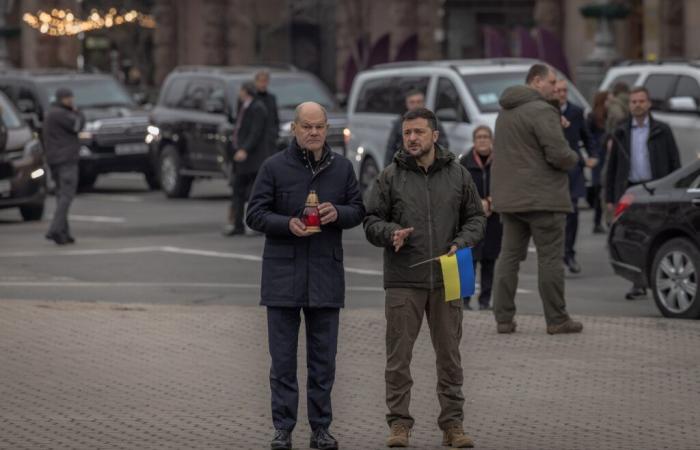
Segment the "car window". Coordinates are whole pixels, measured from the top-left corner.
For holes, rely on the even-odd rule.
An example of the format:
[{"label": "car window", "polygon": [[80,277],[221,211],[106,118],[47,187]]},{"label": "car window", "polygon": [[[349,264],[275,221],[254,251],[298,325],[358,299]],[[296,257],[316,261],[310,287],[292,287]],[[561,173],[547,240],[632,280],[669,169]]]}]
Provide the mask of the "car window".
[{"label": "car window", "polygon": [[79,77],[57,80],[43,81],[42,86],[49,100],[49,103],[55,101],[55,93],[58,88],[68,88],[73,92],[75,105],[79,108],[92,107],[102,107],[117,106],[134,107],[134,101],[123,87],[114,79],[110,77],[90,78],[84,78]]},{"label": "car window", "polygon": [[175,107],[182,102],[189,79],[183,78],[176,78],[167,84],[167,88],[163,95],[162,100],[162,104],[168,107]]},{"label": "car window", "polygon": [[678,76],[673,74],[656,74],[648,76],[644,84],[649,92],[649,96],[652,104],[652,108],[657,109],[662,109],[666,107],[666,103],[672,93]]},{"label": "car window", "polygon": [[700,86],[697,81],[693,78],[689,76],[680,76],[675,90],[674,97],[690,97],[694,98],[697,104],[700,104]]},{"label": "car window", "polygon": [[13,104],[9,101],[5,95],[0,94],[0,108],[2,120],[4,124],[7,128],[18,128],[23,126],[23,122]]},{"label": "car window", "polygon": [[691,172],[687,175],[682,178],[678,181],[676,183],[675,187],[682,189],[700,189],[700,169]]},{"label": "car window", "polygon": [[430,77],[414,76],[412,77],[396,77],[378,78],[369,80],[364,83],[360,91],[355,110],[359,112],[379,113],[402,114],[405,110],[405,96],[409,91],[416,90],[426,93],[429,80]]},{"label": "car window", "polygon": [[436,115],[440,120],[448,121],[469,122],[463,106],[458,92],[454,84],[447,78],[441,77],[438,82],[436,101],[435,108]]},{"label": "car window", "polygon": [[220,101],[223,109],[224,90],[223,83],[214,80],[200,79],[192,79],[187,86],[183,97],[177,106],[186,109],[198,110],[205,112],[222,112],[222,108],[213,108],[215,102]]},{"label": "car window", "polygon": [[33,91],[26,87],[19,87],[17,94],[16,104],[19,110],[23,113],[35,113],[41,117],[42,115],[42,111],[41,104]]},{"label": "car window", "polygon": [[614,78],[608,85],[608,90],[612,90],[616,84],[620,83],[624,83],[630,88],[634,86],[639,76],[636,72],[632,74],[626,74],[620,75]]},{"label": "car window", "polygon": [[298,76],[294,77],[278,77],[272,76],[270,80],[269,89],[276,97],[278,108],[283,109],[294,109],[301,103],[308,101],[312,101],[320,104],[330,111],[336,109],[335,101],[324,85],[312,78],[302,77]]}]

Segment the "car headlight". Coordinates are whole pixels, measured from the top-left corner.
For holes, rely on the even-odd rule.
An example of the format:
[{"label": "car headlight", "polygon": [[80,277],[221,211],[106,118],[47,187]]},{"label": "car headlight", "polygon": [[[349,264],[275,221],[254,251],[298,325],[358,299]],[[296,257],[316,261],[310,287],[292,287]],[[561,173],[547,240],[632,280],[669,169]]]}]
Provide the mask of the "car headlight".
[{"label": "car headlight", "polygon": [[150,124],[147,128],[148,135],[149,134],[150,134],[154,136],[159,136],[160,134],[160,130],[157,126],[151,125]]},{"label": "car headlight", "polygon": [[280,126],[280,131],[284,134],[290,134],[291,132],[291,128],[292,122],[290,121],[285,123]]},{"label": "car headlight", "polygon": [[351,130],[348,128],[344,128],[343,131],[343,135],[344,143],[347,147],[352,137],[352,135]]}]

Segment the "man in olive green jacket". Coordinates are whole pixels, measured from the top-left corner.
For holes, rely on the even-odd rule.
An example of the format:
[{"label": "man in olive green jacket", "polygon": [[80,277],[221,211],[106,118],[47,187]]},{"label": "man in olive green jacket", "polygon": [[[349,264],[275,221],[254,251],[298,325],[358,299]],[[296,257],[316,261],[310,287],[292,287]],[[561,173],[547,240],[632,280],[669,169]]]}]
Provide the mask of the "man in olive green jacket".
[{"label": "man in olive green jacket", "polygon": [[563,264],[566,213],[573,211],[569,191],[568,170],[578,163],[579,155],[569,147],[563,133],[560,111],[548,101],[553,97],[557,74],[548,65],[536,64],[531,67],[526,80],[527,86],[516,86],[506,89],[500,99],[501,110],[496,122],[491,187],[493,210],[500,213],[504,228],[502,250],[496,264],[493,294],[498,333],[512,333],[516,329],[514,300],[517,288],[520,261],[526,258],[531,236],[537,249],[539,289],[544,306],[548,334],[580,332],[583,324],[571,320],[566,310],[564,294],[564,271]]},{"label": "man in olive green jacket", "polygon": [[438,147],[437,120],[431,111],[421,108],[404,114],[402,127],[403,147],[376,180],[368,198],[364,226],[368,242],[384,248],[384,286],[386,290],[385,312],[387,321],[386,344],[387,353],[386,380],[387,421],[392,431],[386,443],[390,447],[406,447],[413,420],[409,412],[411,385],[410,365],[413,346],[425,313],[437,359],[438,381],[437,392],[441,410],[437,425],[443,430],[443,444],[461,448],[473,446],[473,442],[463,431],[463,376],[459,347],[462,331],[462,300],[445,302],[440,263],[432,262],[411,268],[413,264],[444,254],[453,254],[460,248],[474,246],[482,239],[486,222],[480,199],[469,172],[457,162],[453,154]]}]

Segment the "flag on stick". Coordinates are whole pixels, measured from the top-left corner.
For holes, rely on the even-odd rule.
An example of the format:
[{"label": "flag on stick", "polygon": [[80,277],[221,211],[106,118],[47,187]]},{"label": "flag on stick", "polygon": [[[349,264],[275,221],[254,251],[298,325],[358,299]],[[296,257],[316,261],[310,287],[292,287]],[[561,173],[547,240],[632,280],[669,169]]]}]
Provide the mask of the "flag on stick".
[{"label": "flag on stick", "polygon": [[439,259],[441,265],[445,295],[445,301],[447,302],[474,295],[475,289],[475,278],[471,248],[464,248],[459,250],[453,256],[441,256]]}]

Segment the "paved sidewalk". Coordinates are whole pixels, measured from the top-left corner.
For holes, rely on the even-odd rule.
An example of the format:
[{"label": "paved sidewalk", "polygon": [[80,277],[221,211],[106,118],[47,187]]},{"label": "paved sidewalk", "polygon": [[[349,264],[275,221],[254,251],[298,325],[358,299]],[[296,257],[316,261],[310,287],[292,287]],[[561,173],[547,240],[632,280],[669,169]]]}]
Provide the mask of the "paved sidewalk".
[{"label": "paved sidewalk", "polygon": [[[162,306],[1,300],[0,305],[0,449],[266,449],[271,433],[265,317],[263,309],[227,306]],[[497,335],[490,313],[465,313],[462,350],[467,401],[465,427],[480,449],[698,449],[700,445],[700,322],[656,319],[583,317],[585,328],[583,335],[547,336],[541,316],[520,316],[516,335]],[[386,434],[383,375],[385,325],[382,309],[346,310],[341,316],[341,330],[334,404],[335,419],[332,429],[344,449],[382,449]],[[425,327],[414,350],[414,385],[412,411],[416,419],[411,448],[440,449],[434,356]],[[295,449],[308,449],[305,399],[300,406],[301,420],[294,434]]]}]

